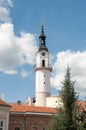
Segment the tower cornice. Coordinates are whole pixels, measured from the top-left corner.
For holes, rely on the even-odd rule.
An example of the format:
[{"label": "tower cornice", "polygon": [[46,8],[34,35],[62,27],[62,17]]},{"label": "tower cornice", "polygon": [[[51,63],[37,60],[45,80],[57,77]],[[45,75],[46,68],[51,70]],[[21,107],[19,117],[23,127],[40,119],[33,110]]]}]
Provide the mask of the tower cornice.
[{"label": "tower cornice", "polygon": [[51,72],[52,71],[52,67],[37,67],[33,70],[36,72],[38,70],[49,70]]}]

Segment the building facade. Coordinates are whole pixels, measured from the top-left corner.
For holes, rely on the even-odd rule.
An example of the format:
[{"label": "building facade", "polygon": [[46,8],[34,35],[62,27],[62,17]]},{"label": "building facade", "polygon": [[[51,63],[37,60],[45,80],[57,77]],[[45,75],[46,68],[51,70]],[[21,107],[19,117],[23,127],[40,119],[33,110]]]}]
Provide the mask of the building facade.
[{"label": "building facade", "polygon": [[12,107],[10,113],[9,128],[9,130],[45,130],[45,129],[49,124],[52,118],[52,115],[57,113],[57,110],[54,108],[43,107],[31,106],[26,105],[22,104],[11,104]]},{"label": "building facade", "polygon": [[0,100],[0,130],[10,130],[8,129],[9,125],[9,114],[11,107],[10,105],[5,102],[1,99]]}]

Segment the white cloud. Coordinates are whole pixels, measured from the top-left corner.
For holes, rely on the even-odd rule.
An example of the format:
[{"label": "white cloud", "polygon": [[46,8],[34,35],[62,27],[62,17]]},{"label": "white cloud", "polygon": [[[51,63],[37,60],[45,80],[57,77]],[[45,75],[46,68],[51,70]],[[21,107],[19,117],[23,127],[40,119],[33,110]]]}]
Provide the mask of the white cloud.
[{"label": "white cloud", "polygon": [[18,67],[23,65],[26,64],[34,64],[35,62],[35,53],[37,48],[36,43],[35,36],[33,34],[22,32],[20,32],[20,36],[19,37],[15,36],[14,31],[14,27],[12,23],[10,22],[12,21],[10,15],[10,7],[14,6],[13,5],[13,0],[0,0],[0,71],[1,71],[8,74],[15,74],[17,73],[17,69]]},{"label": "white cloud", "polygon": [[9,13],[10,15],[10,10],[6,8],[2,7],[0,7],[0,21],[3,22],[10,22],[11,20],[10,16]]},{"label": "white cloud", "polygon": [[0,6],[6,6],[4,7],[10,6],[10,8],[13,4],[13,0],[0,0]]},{"label": "white cloud", "polygon": [[0,22],[11,22],[10,12],[10,8],[8,7],[11,7],[13,4],[12,0],[0,0]]},{"label": "white cloud", "polygon": [[23,78],[27,78],[25,77],[29,76],[29,73],[25,70],[22,70],[21,73],[20,73]]},{"label": "white cloud", "polygon": [[57,89],[61,89],[62,84],[61,84],[64,79],[65,71],[65,70],[67,66],[68,64],[71,69],[71,73],[74,78],[72,78],[76,80],[75,86],[75,90],[80,94],[78,95],[85,97],[86,95],[86,51],[80,52],[81,51],[73,52],[69,50],[66,51],[64,51],[57,53],[56,58],[56,62],[55,62],[53,67],[54,69],[53,74],[51,78],[51,85]]},{"label": "white cloud", "polygon": [[10,23],[5,23],[0,25],[0,71],[2,71],[2,72],[10,74],[17,73],[17,67],[21,66],[27,63],[28,64],[33,64],[35,63],[34,59],[35,61],[35,53],[37,48],[36,43],[36,41],[34,35],[29,33],[24,33],[26,32],[21,33],[20,37],[15,36],[14,31],[14,26]]},{"label": "white cloud", "polygon": [[35,36],[29,33],[21,32],[21,38],[17,37],[16,38],[16,42],[20,49],[20,52],[24,61],[24,63],[28,63],[33,65],[35,62],[35,53],[37,49]]}]

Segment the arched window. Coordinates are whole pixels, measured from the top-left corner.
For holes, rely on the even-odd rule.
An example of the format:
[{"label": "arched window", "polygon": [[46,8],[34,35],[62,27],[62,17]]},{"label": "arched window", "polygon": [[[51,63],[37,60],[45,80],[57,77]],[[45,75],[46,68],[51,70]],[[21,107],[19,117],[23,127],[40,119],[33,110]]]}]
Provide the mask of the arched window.
[{"label": "arched window", "polygon": [[0,130],[1,130],[5,129],[3,128],[4,126],[3,122],[4,121],[0,120]]},{"label": "arched window", "polygon": [[45,67],[45,60],[42,60],[42,67]]},{"label": "arched window", "polygon": [[43,130],[47,129],[44,127],[43,127]]},{"label": "arched window", "polygon": [[32,127],[32,130],[37,130],[37,127]]},{"label": "arched window", "polygon": [[20,130],[20,127],[15,127],[15,129],[13,130]]}]

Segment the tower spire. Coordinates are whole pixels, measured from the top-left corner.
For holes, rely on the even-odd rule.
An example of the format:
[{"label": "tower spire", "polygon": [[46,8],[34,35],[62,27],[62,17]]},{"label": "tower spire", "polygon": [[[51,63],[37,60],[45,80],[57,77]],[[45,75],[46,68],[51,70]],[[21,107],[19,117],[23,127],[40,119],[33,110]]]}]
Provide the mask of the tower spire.
[{"label": "tower spire", "polygon": [[39,37],[39,47],[38,51],[40,51],[44,50],[48,51],[47,47],[46,46],[46,37],[44,31],[44,26],[42,22],[41,29],[41,33]]}]

